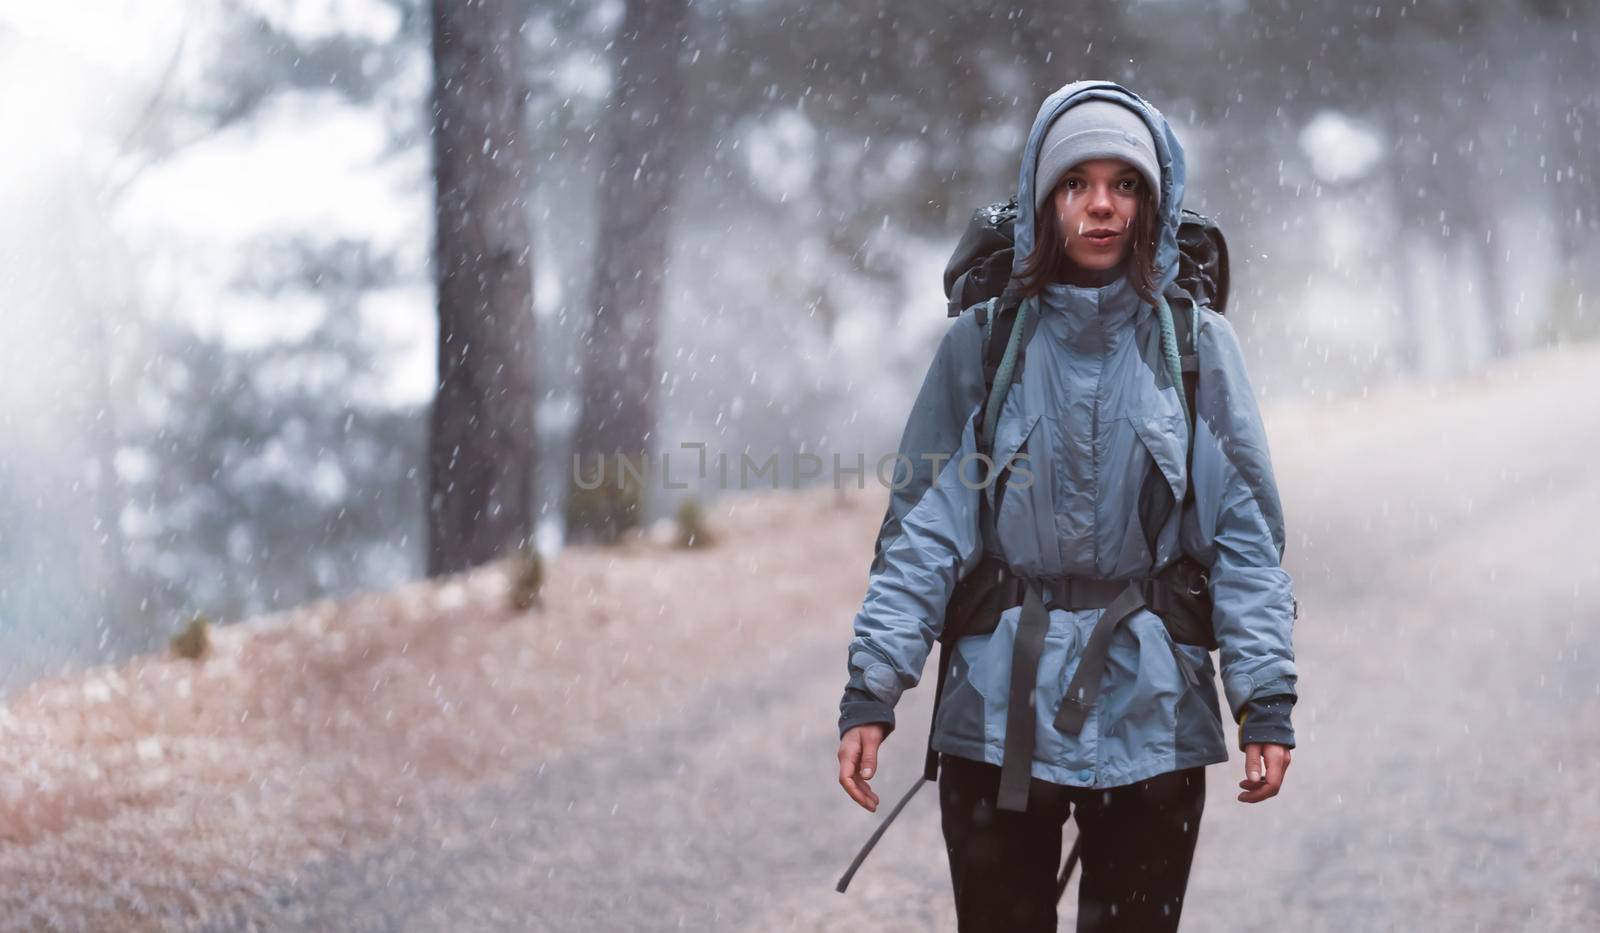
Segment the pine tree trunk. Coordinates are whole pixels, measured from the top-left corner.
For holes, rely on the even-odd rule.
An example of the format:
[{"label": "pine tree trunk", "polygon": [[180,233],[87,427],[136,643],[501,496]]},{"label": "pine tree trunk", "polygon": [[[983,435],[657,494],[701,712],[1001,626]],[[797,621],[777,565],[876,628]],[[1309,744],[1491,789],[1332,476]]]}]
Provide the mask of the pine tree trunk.
[{"label": "pine tree trunk", "polygon": [[1515,346],[1510,327],[1505,268],[1505,251],[1494,209],[1482,202],[1482,186],[1466,196],[1469,219],[1468,232],[1472,238],[1474,266],[1481,289],[1480,300],[1487,333],[1488,353],[1492,359],[1502,359],[1510,356]]},{"label": "pine tree trunk", "polygon": [[526,193],[532,163],[524,131],[525,85],[519,7],[515,0],[436,0],[433,7],[433,143],[436,202],[435,272],[438,290],[438,388],[431,412],[428,457],[428,575],[456,572],[499,557],[531,538],[534,524],[533,477],[536,461],[531,244]]},{"label": "pine tree trunk", "polygon": [[617,469],[618,457],[647,458],[655,437],[658,370],[655,358],[667,268],[672,195],[679,172],[681,144],[679,132],[684,76],[678,58],[688,19],[688,0],[629,0],[612,52],[615,62],[615,83],[601,138],[608,154],[600,186],[594,276],[590,296],[592,316],[584,346],[582,408],[572,446],[573,460],[592,478],[597,461],[605,463],[600,487],[586,490],[570,480],[566,514],[569,540],[609,541],[641,521],[645,492],[629,473]]},{"label": "pine tree trunk", "polygon": [[1392,243],[1385,252],[1392,275],[1391,285],[1395,296],[1397,311],[1394,323],[1393,345],[1398,368],[1403,375],[1421,377],[1426,363],[1423,344],[1423,311],[1417,281],[1418,239],[1426,221],[1423,215],[1422,202],[1416,192],[1416,167],[1412,164],[1402,143],[1405,123],[1395,101],[1381,111],[1385,135],[1395,154],[1387,165],[1385,178],[1394,212]]}]

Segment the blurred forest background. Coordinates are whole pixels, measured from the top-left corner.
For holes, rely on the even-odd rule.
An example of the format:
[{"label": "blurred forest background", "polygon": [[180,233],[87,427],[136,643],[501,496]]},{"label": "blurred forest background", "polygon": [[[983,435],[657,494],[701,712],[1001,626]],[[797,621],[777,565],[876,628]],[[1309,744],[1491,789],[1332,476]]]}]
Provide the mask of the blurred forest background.
[{"label": "blurred forest background", "polygon": [[[1235,319],[1261,397],[1357,393],[1384,381],[1458,378],[1499,357],[1598,336],[1600,8],[1564,0],[1296,4],[1285,0],[1154,0],[1073,4],[774,0],[462,0],[168,0],[69,8],[0,5],[0,112],[10,140],[0,158],[0,278],[6,298],[0,340],[0,685],[156,647],[195,614],[223,623],[329,596],[467,568],[527,544],[544,554],[731,493],[694,479],[680,443],[705,443],[710,455],[876,457],[890,450],[946,320],[939,272],[973,209],[1012,193],[1022,139],[1043,96],[1072,79],[1116,79],[1155,103],[1174,123],[1190,157],[1188,206],[1217,218],[1233,246]],[[596,501],[570,489],[571,454],[643,448],[674,454],[675,493],[652,483],[641,502]]]}]

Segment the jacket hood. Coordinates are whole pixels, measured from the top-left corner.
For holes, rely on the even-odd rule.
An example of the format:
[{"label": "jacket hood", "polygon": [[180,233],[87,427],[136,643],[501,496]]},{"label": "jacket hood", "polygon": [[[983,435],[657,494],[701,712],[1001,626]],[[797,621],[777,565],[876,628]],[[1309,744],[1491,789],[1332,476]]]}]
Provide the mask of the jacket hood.
[{"label": "jacket hood", "polygon": [[1086,80],[1067,84],[1049,95],[1041,105],[1030,130],[1021,163],[1017,188],[1018,214],[1014,229],[1013,275],[1020,275],[1023,262],[1034,247],[1035,203],[1034,178],[1043,142],[1049,125],[1070,107],[1089,100],[1107,100],[1129,107],[1147,123],[1154,141],[1162,179],[1159,208],[1161,222],[1155,260],[1157,271],[1157,291],[1163,291],[1178,277],[1178,233],[1185,183],[1185,159],[1181,144],[1158,109],[1125,87],[1110,81]]}]

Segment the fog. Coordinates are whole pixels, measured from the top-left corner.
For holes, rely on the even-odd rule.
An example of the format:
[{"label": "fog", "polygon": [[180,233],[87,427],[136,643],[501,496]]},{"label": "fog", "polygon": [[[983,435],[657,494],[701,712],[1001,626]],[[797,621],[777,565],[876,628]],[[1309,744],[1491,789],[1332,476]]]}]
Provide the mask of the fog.
[{"label": "fog", "polygon": [[[1556,369],[1530,404],[1555,411],[1597,395],[1575,368],[1545,367],[1542,354],[1587,353],[1598,341],[1600,8],[1555,0],[1302,4],[1264,0],[1212,0],[1011,4],[696,0],[677,43],[633,36],[634,66],[665,69],[656,111],[618,114],[625,2],[524,2],[478,54],[514,63],[513,219],[526,225],[525,248],[475,257],[528,280],[524,379],[532,428],[480,430],[529,460],[505,468],[528,492],[496,554],[520,542],[552,561],[575,543],[569,469],[601,398],[633,412],[628,381],[592,382],[598,359],[643,382],[643,442],[682,468],[700,443],[710,456],[778,458],[786,482],[797,452],[872,464],[894,446],[947,318],[941,271],[973,210],[1012,195],[1024,136],[1044,95],[1073,79],[1116,79],[1161,108],[1187,149],[1189,207],[1216,220],[1231,247],[1232,319],[1269,422],[1293,436],[1295,414],[1382,396],[1382,411]],[[447,410],[441,332],[436,72],[428,6],[415,0],[98,0],[90,5],[0,5],[0,286],[0,689],[159,651],[196,617],[224,626],[331,598],[381,591],[480,562],[448,511],[437,465],[454,456],[429,416]],[[1284,442],[1302,477],[1354,474],[1452,441],[1420,430],[1383,451],[1342,443],[1344,460],[1309,461],[1313,441]],[[1320,551],[1287,512],[1295,569],[1332,593],[1335,546],[1360,547],[1317,499],[1302,527],[1329,531]],[[689,499],[722,516],[748,492],[688,470],[685,489],[652,487],[635,523],[669,523]],[[1600,451],[1590,425],[1547,468],[1564,476]],[[643,308],[644,329],[592,325],[617,303]],[[498,358],[479,375],[485,399],[515,394]],[[1531,515],[1539,505],[1512,484],[1502,508]],[[1437,481],[1451,508],[1470,497],[1458,475]],[[443,228],[479,236],[470,205]],[[1467,415],[1458,429],[1494,436],[1503,426]],[[491,217],[478,244],[520,235]],[[492,496],[459,514],[496,515],[505,499]],[[1584,551],[1538,539],[1554,562]],[[1516,471],[1515,449],[1484,468]],[[844,615],[831,628],[843,660]],[[1315,501],[1284,483],[1287,503]]]}]

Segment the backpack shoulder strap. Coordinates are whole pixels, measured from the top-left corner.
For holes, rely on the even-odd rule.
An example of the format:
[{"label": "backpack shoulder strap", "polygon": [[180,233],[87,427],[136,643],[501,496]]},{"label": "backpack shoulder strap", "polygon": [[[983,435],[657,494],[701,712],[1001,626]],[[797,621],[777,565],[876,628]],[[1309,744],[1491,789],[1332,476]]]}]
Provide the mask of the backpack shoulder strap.
[{"label": "backpack shoulder strap", "polygon": [[1164,293],[1173,312],[1172,321],[1178,348],[1185,396],[1192,428],[1195,416],[1195,405],[1198,382],[1199,365],[1195,329],[1198,323],[1198,305],[1188,292],[1174,285]]},{"label": "backpack shoulder strap", "polygon": [[[985,384],[985,399],[979,434],[978,450],[986,455],[992,448],[994,426],[991,422],[997,415],[1011,386],[1020,375],[1025,358],[1025,348],[1037,324],[1037,315],[1021,315],[1022,300],[1009,292],[986,303],[988,322],[984,329],[983,352],[983,368]],[[1015,334],[1015,325],[1020,316],[1025,322],[1021,334]]]}]

